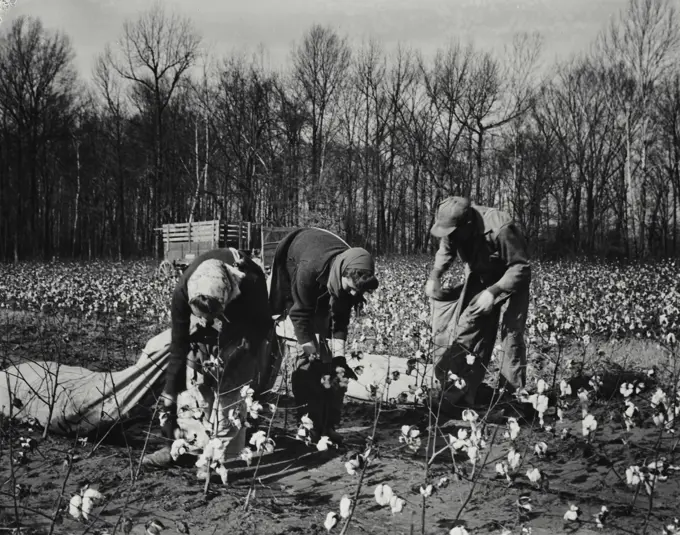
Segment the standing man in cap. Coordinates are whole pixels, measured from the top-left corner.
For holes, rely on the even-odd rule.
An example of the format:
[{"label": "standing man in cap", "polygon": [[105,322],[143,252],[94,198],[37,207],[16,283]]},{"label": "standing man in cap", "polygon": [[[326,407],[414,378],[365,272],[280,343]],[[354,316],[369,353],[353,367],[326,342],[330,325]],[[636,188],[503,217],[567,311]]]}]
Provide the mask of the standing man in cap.
[{"label": "standing man in cap", "polygon": [[280,316],[279,320],[290,317],[300,349],[291,378],[293,394],[300,418],[307,415],[314,425],[310,439],[314,443],[322,436],[328,436],[332,442],[338,443],[343,438],[335,431],[341,420],[341,411],[348,379],[357,379],[356,375],[345,361],[347,332],[352,309],[364,303],[363,294],[377,288],[379,283],[375,276],[374,260],[369,252],[361,248],[352,248],[343,240],[331,232],[316,228],[302,228],[291,232],[278,244],[273,261],[270,300],[272,314]]},{"label": "standing man in cap", "polygon": [[[440,277],[449,269],[457,255],[466,268],[466,280],[458,299],[452,327],[454,344],[446,349],[436,363],[435,372],[443,390],[443,408],[458,403],[461,398],[466,406],[475,406],[478,389],[482,383],[492,355],[500,321],[503,352],[500,367],[501,374],[500,385],[513,392],[524,388],[526,380],[526,350],[524,334],[528,310],[531,273],[526,241],[509,214],[494,208],[474,205],[465,197],[449,197],[440,204],[431,234],[440,240],[433,267],[426,285],[426,294],[434,300],[445,299]],[[461,349],[473,355],[474,361],[463,356],[468,365],[462,390],[450,384],[451,373],[458,375],[461,371]]]}]

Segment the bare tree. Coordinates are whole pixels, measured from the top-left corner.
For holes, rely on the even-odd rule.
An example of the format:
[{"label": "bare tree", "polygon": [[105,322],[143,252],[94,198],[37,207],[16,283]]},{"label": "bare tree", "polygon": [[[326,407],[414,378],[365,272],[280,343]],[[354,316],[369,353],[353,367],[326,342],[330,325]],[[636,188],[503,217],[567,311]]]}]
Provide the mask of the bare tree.
[{"label": "bare tree", "polygon": [[480,52],[475,55],[470,77],[470,81],[465,96],[468,115],[460,119],[476,137],[475,162],[476,166],[475,181],[475,196],[481,202],[483,198],[482,181],[483,158],[485,137],[489,131],[500,128],[526,113],[532,105],[535,87],[533,77],[539,58],[543,40],[539,34],[515,34],[511,46],[506,50],[508,57],[503,61],[496,59],[488,52]]},{"label": "bare tree", "polygon": [[[346,37],[342,38],[330,28],[315,25],[305,35],[302,41],[293,51],[293,68],[294,78],[299,87],[300,97],[305,103],[310,117],[311,129],[311,192],[317,187],[323,174],[325,150],[329,140],[328,132],[332,129],[339,97],[346,80],[346,76],[351,60],[351,52]],[[310,210],[314,210],[316,206],[313,192],[309,200]]]},{"label": "bare tree", "polygon": [[75,95],[75,70],[73,66],[73,52],[70,41],[65,35],[46,31],[39,19],[21,16],[14,21],[0,46],[0,103],[5,125],[12,135],[8,140],[12,143],[11,172],[7,178],[11,183],[13,195],[1,209],[5,223],[13,230],[12,240],[15,260],[24,255],[35,255],[40,251],[48,258],[52,249],[51,220],[54,198],[55,146],[52,142],[61,137],[71,126]]},{"label": "bare tree", "polygon": [[125,194],[126,184],[124,166],[124,155],[123,151],[125,123],[128,113],[120,82],[114,74],[110,63],[106,61],[105,56],[100,55],[96,61],[93,73],[93,79],[103,100],[105,112],[109,119],[112,128],[107,130],[111,137],[115,153],[116,197],[116,215],[117,255],[120,261],[126,255],[126,225]]},{"label": "bare tree", "polygon": [[443,194],[444,188],[450,193],[463,193],[465,187],[461,182],[460,174],[455,172],[455,156],[471,112],[469,102],[465,97],[471,82],[474,48],[470,45],[464,47],[459,43],[453,43],[443,50],[437,50],[432,67],[428,67],[421,60],[420,67],[424,88],[434,120],[430,174],[437,187],[437,197]]},{"label": "bare tree", "polygon": [[155,227],[159,222],[159,205],[158,190],[163,174],[163,117],[177,87],[188,74],[197,57],[200,38],[194,29],[191,21],[176,14],[167,14],[162,3],[156,2],[150,10],[142,14],[138,20],[125,22],[119,48],[115,54],[108,46],[105,52],[106,60],[120,76],[131,83],[135,89],[143,94],[153,106],[154,142],[153,152],[154,158],[154,168],[153,179],[149,191],[153,209],[152,222]]},{"label": "bare tree", "polygon": [[[680,50],[680,32],[676,10],[671,0],[630,0],[627,9],[622,12],[599,37],[596,52],[611,71],[622,72],[623,76],[608,78],[613,80],[629,77],[632,84],[613,84],[606,88],[611,102],[625,118],[627,216],[630,233],[636,237],[634,241],[638,254],[643,255],[645,247],[645,229],[647,210],[644,184],[647,178],[647,153],[649,137],[651,107],[656,86],[663,80],[677,61],[677,55]],[[639,161],[639,172],[633,173],[634,158]]]}]

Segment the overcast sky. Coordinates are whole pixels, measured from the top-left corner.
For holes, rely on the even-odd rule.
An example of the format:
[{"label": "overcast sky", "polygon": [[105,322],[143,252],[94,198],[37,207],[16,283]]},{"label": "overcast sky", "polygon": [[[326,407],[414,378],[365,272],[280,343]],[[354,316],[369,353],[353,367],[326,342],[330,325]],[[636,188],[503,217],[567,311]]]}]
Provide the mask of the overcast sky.
[{"label": "overcast sky", "polygon": [[[166,5],[190,17],[203,38],[206,47],[219,56],[224,56],[234,50],[249,51],[261,44],[268,50],[272,66],[276,67],[286,62],[292,46],[314,22],[331,26],[357,44],[364,38],[374,35],[388,50],[400,42],[428,55],[453,39],[471,40],[480,47],[501,48],[518,31],[539,31],[544,37],[544,60],[551,61],[586,49],[610,18],[627,5],[627,0],[165,0]],[[107,42],[114,42],[121,34],[123,22],[127,19],[135,19],[138,14],[151,6],[153,0],[17,0],[16,6],[3,13],[2,32],[19,15],[39,16],[48,29],[61,29],[70,36],[77,55],[76,63],[82,74],[89,78],[95,55],[102,51]]]}]

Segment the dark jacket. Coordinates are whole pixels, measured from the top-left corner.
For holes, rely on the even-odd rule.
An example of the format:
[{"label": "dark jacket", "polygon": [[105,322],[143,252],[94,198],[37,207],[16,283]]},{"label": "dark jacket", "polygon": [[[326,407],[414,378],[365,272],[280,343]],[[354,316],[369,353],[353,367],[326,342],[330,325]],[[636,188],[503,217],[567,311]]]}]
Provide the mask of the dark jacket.
[{"label": "dark jacket", "polygon": [[473,243],[456,243],[452,238],[455,234],[441,238],[430,278],[438,279],[451,265],[456,256],[469,266],[471,272],[478,275],[494,296],[504,293],[512,293],[520,288],[527,289],[531,278],[531,272],[526,241],[508,213],[494,208],[479,206],[472,206],[477,220],[483,222],[483,239]]},{"label": "dark jacket", "polygon": [[[166,394],[174,395],[186,389],[186,361],[190,344],[190,328],[191,310],[188,297],[187,282],[198,266],[204,261],[210,259],[218,259],[230,265],[235,265],[234,257],[230,249],[215,249],[197,257],[184,272],[177,283],[172,297],[171,310],[171,319],[172,339],[170,347],[170,361],[166,374]],[[229,326],[229,330],[247,338],[255,345],[267,335],[273,323],[269,306],[265,276],[261,269],[250,258],[244,258],[239,267],[247,275],[240,283],[241,295],[227,305],[222,320]]]},{"label": "dark jacket", "polygon": [[284,238],[278,245],[274,256],[270,294],[271,313],[275,315],[289,315],[294,327],[298,344],[304,344],[315,340],[315,319],[330,317],[330,333],[333,338],[346,340],[351,311],[359,301],[344,290],[341,296],[333,300],[332,308],[327,286],[331,264],[335,257],[350,248],[343,240],[328,231],[312,228],[296,229]]}]

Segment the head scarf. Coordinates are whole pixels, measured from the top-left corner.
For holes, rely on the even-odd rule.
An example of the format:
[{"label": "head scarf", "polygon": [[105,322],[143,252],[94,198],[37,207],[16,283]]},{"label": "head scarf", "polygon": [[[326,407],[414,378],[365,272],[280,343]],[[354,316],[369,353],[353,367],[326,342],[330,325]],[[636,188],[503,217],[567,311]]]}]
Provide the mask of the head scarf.
[{"label": "head scarf", "polygon": [[187,282],[187,289],[189,302],[199,295],[218,299],[225,306],[240,295],[239,285],[245,276],[241,271],[217,259],[209,259],[202,262],[196,269]]},{"label": "head scarf", "polygon": [[350,248],[336,256],[331,266],[328,283],[328,288],[331,295],[338,298],[342,289],[342,274],[347,269],[352,269],[365,270],[374,273],[375,269],[373,257],[369,252],[362,248]]}]

